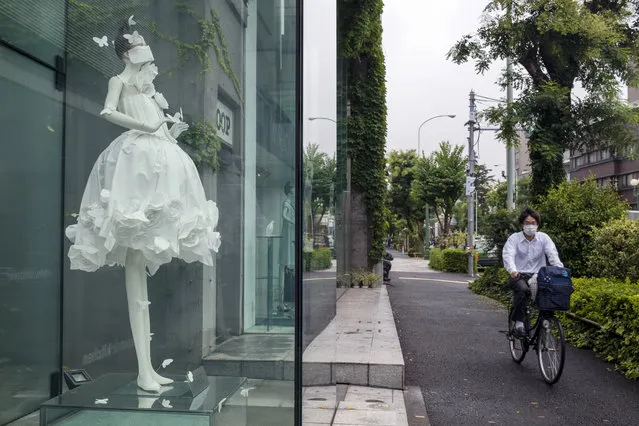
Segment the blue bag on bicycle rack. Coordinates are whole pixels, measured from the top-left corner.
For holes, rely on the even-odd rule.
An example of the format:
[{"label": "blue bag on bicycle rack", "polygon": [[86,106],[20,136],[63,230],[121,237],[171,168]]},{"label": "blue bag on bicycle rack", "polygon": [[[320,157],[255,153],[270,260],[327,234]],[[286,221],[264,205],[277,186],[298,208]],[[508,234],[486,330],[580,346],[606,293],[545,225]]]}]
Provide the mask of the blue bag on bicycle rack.
[{"label": "blue bag on bicycle rack", "polygon": [[558,310],[565,311],[570,309],[570,297],[574,290],[571,278],[571,273],[570,269],[556,266],[547,266],[540,268],[537,278],[538,288],[536,299],[537,307],[541,310],[546,310],[553,311]]}]

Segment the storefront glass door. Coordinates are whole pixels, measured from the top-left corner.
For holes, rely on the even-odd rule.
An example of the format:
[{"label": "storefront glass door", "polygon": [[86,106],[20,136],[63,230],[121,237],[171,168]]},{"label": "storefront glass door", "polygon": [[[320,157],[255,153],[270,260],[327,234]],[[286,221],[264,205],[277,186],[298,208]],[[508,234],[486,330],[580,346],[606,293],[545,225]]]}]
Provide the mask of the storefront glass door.
[{"label": "storefront glass door", "polygon": [[61,223],[63,112],[63,93],[55,88],[55,71],[44,63],[28,57],[7,43],[0,46],[0,127],[2,136],[0,142],[0,423],[5,424],[37,409],[40,403],[48,399],[59,383],[56,374],[60,368],[60,319]]}]

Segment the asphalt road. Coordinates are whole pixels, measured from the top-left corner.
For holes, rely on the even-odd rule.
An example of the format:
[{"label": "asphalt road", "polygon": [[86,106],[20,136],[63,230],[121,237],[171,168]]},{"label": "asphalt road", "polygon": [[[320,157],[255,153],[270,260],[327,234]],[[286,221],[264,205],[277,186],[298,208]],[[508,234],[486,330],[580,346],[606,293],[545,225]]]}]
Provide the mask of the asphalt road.
[{"label": "asphalt road", "polygon": [[458,274],[424,273],[423,262],[397,256],[391,274],[391,284],[388,288],[405,360],[407,385],[421,387],[431,425],[436,426],[498,424],[503,425],[639,425],[639,381],[628,381],[608,363],[598,359],[591,351],[568,347],[565,367],[560,382],[550,387],[542,380],[535,352],[529,352],[521,365],[514,363],[509,355],[506,337],[498,331],[506,329],[506,310],[494,301],[472,293],[464,282],[468,277]]}]

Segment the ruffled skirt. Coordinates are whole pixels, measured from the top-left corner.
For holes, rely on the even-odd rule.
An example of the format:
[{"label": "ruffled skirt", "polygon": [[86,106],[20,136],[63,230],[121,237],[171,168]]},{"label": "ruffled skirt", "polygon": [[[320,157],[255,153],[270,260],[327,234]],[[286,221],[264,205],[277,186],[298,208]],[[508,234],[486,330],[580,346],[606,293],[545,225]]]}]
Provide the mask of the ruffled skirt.
[{"label": "ruffled skirt", "polygon": [[149,273],[154,274],[162,264],[170,262],[172,258],[179,258],[189,262],[199,261],[207,265],[213,265],[213,252],[217,252],[221,243],[220,234],[215,231],[218,220],[218,209],[213,201],[207,200],[196,167],[186,153],[174,142],[158,135],[132,130],[124,133],[110,144],[101,154],[94,165],[86,186],[76,224],[69,226],[65,233],[72,243],[68,254],[72,269],[93,272],[105,265],[125,265],[127,249],[140,250],[144,256]]}]

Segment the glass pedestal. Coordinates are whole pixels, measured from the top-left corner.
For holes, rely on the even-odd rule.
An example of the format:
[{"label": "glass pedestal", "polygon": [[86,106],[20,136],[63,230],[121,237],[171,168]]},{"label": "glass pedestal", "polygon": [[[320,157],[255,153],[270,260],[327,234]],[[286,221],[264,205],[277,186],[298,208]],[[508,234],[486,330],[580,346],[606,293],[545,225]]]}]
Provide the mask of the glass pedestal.
[{"label": "glass pedestal", "polygon": [[69,391],[42,404],[40,411],[40,425],[78,426],[83,425],[105,426],[107,425],[130,426],[194,425],[192,426],[237,425],[246,424],[246,404],[226,406],[223,404],[239,391],[246,382],[246,378],[208,376],[208,388],[194,396],[184,376],[166,376],[176,381],[172,384],[163,386],[158,393],[147,392],[137,387],[135,374],[114,374],[103,376],[92,382]]}]

